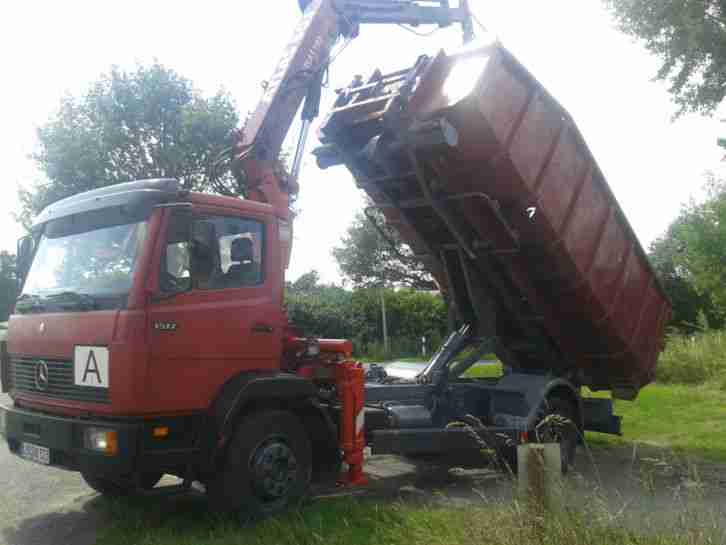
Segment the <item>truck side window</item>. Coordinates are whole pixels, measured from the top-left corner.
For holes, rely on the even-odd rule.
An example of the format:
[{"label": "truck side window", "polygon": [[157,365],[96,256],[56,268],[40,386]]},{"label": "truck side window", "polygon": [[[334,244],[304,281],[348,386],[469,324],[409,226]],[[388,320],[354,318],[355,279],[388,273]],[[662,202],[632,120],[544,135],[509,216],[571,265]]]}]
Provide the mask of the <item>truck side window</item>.
[{"label": "truck side window", "polygon": [[196,284],[200,289],[221,289],[254,286],[262,284],[264,280],[264,252],[265,248],[264,239],[264,223],[256,220],[235,217],[221,216],[205,216],[202,221],[213,223],[216,241],[210,278],[207,282]]}]

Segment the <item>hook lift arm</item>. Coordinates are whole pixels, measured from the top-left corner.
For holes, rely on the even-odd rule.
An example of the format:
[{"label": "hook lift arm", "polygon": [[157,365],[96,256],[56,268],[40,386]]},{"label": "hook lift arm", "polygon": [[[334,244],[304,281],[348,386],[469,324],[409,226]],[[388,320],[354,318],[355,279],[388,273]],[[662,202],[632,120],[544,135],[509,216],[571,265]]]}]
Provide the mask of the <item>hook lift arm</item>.
[{"label": "hook lift arm", "polygon": [[[465,43],[473,39],[472,20],[467,0],[459,0],[459,7],[450,7],[448,0],[427,1],[424,6],[421,1],[405,0],[298,0],[303,16],[265,89],[261,100],[238,135],[233,152],[233,172],[238,180],[243,180],[248,190],[248,198],[281,205],[278,196],[286,202],[289,194],[296,192],[298,175],[307,138],[312,120],[318,116],[324,75],[330,63],[330,55],[334,44],[340,36],[351,39],[357,36],[361,24],[435,25],[444,26],[461,23]],[[277,159],[284,139],[303,100],[302,124],[290,178],[285,182],[277,182],[284,187],[272,188],[261,168],[260,162],[271,164]]]},{"label": "hook lift arm", "polygon": [[[437,25],[444,27],[457,23],[461,24],[465,43],[473,40],[474,36],[472,19],[467,0],[459,0],[459,7],[450,7],[450,0],[433,0],[426,2],[411,0],[333,0],[337,12],[355,26],[362,24],[392,24],[417,26],[422,25]],[[312,0],[299,0],[302,9]]]}]

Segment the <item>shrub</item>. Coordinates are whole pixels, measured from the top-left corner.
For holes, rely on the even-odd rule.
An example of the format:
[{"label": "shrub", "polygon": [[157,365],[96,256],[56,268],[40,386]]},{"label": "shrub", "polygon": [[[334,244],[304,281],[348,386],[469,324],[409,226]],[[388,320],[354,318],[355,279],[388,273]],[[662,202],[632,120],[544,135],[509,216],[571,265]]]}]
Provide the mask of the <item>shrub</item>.
[{"label": "shrub", "polygon": [[700,384],[709,381],[719,381],[722,387],[726,390],[726,331],[707,331],[690,336],[671,335],[667,340],[666,348],[660,356],[656,374],[656,380],[661,383]]},{"label": "shrub", "polygon": [[383,329],[381,313],[381,296],[385,299],[390,352],[387,356],[396,358],[420,355],[421,349],[421,338],[426,337],[428,354],[436,350],[447,332],[447,312],[445,303],[440,295],[408,289],[360,289],[352,291],[338,286],[320,284],[316,273],[312,272],[302,276],[295,282],[287,285],[285,299],[289,320],[307,336],[331,338],[348,338],[352,340],[356,357],[363,357],[375,360],[383,360],[385,356],[383,346]]}]

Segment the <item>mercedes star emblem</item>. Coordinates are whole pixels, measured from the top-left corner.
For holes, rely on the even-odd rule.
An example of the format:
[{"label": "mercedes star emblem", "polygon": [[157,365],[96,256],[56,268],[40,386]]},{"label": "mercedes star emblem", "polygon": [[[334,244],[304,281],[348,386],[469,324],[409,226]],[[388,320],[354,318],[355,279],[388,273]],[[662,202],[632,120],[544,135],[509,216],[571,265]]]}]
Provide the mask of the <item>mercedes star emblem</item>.
[{"label": "mercedes star emblem", "polygon": [[49,380],[49,373],[47,364],[43,361],[39,361],[36,365],[35,370],[35,380],[36,386],[39,390],[44,391],[48,388]]}]

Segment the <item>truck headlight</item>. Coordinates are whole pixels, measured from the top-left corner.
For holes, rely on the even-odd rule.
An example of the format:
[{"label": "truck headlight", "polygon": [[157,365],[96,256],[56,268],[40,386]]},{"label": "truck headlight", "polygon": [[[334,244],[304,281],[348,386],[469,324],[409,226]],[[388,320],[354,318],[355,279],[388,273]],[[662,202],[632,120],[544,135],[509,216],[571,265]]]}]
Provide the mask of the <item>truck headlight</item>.
[{"label": "truck headlight", "polygon": [[118,452],[118,439],[116,431],[94,427],[89,427],[84,430],[83,442],[86,449],[97,451],[109,455],[116,455]]}]

